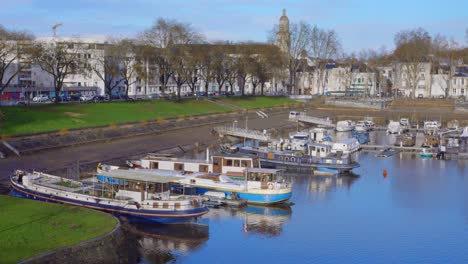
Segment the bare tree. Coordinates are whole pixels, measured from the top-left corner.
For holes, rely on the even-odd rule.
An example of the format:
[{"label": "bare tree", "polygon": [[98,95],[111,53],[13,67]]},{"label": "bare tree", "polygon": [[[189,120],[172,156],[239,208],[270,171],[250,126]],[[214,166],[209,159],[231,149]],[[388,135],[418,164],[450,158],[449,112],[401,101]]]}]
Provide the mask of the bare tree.
[{"label": "bare tree", "polygon": [[229,54],[227,54],[228,51],[224,45],[218,45],[214,47],[213,68],[214,76],[214,80],[216,81],[218,88],[219,93],[227,81],[228,77],[228,70],[226,69],[228,66]]},{"label": "bare tree", "polygon": [[144,61],[136,45],[130,40],[123,40],[116,44],[117,48],[120,54],[120,58],[119,73],[125,85],[125,93],[128,97],[129,87],[145,77],[146,72],[144,70]]},{"label": "bare tree", "polygon": [[336,58],[340,54],[341,50],[341,44],[338,37],[337,33],[333,30],[325,30],[321,29],[314,25],[311,30],[310,37],[308,41],[308,52],[310,56],[316,60],[316,69],[318,72],[319,89],[318,91],[321,95],[324,91],[325,85],[325,76],[326,67],[330,60]]},{"label": "bare tree", "polygon": [[30,54],[29,46],[30,47],[33,36],[27,33],[23,32],[18,32],[10,31],[6,29],[0,25],[0,93],[7,87],[10,85],[13,80],[25,67],[29,67],[28,63],[20,63],[20,59],[27,59]]},{"label": "bare tree", "polygon": [[199,43],[203,42],[204,38],[201,34],[193,29],[190,24],[181,23],[175,20],[170,20],[162,18],[158,18],[150,28],[144,31],[141,35],[144,42],[158,48],[163,48],[163,49],[175,44],[190,44]]},{"label": "bare tree", "polygon": [[177,98],[179,102],[181,98],[181,86],[187,82],[187,76],[188,76],[186,72],[188,69],[186,62],[186,52],[184,46],[178,46],[173,46],[170,53],[171,55],[170,57],[171,67],[173,70],[172,80],[173,80],[177,87]]},{"label": "bare tree", "polygon": [[32,60],[34,64],[38,65],[41,69],[49,74],[53,76],[53,83],[56,96],[55,99],[55,103],[60,103],[60,94],[62,90],[65,78],[72,75],[86,73],[89,69],[87,62],[89,58],[86,57],[82,45],[77,41],[60,42],[55,41],[53,42],[44,42],[35,44],[32,53]]},{"label": "bare tree", "polygon": [[171,47],[175,45],[183,45],[201,43],[204,39],[202,35],[193,29],[190,24],[186,24],[173,20],[169,20],[161,18],[158,18],[152,26],[141,34],[141,39],[143,43],[154,48],[155,49],[146,49],[147,55],[151,57],[151,61],[157,65],[159,70],[159,78],[162,92],[165,92],[166,87],[169,80],[172,76],[174,72],[171,68],[171,63],[169,60]]},{"label": "bare tree", "polygon": [[191,46],[187,46],[187,48],[185,56],[185,64],[186,68],[184,72],[186,76],[185,77],[187,84],[190,88],[192,93],[196,93],[195,92],[196,87],[199,82],[198,73],[198,67],[200,64],[200,55],[199,57],[200,47],[197,45],[189,45]]},{"label": "bare tree", "polygon": [[264,95],[264,87],[266,82],[270,81],[278,70],[283,69],[285,63],[282,59],[281,53],[280,49],[276,46],[272,45],[264,45],[254,54],[250,63],[249,64],[249,72],[251,76],[251,81],[253,88],[253,93],[255,96],[257,86],[260,85],[261,91],[261,95]]},{"label": "bare tree", "polygon": [[399,62],[397,65],[398,75],[401,79],[401,83],[403,87],[410,87],[411,91],[411,97],[415,98],[416,94],[416,90],[421,80],[425,78],[424,74],[425,66],[429,61],[429,57],[431,49],[431,38],[428,32],[421,28],[411,30],[403,31],[396,34],[394,39],[396,48],[394,52],[394,56]]},{"label": "bare tree", "polygon": [[120,71],[122,59],[122,55],[121,51],[118,46],[109,44],[105,46],[103,56],[98,56],[91,60],[91,69],[96,75],[99,78],[104,82],[105,94],[109,95],[109,100],[112,100],[112,93],[116,87],[117,87],[122,83],[123,79]]},{"label": "bare tree", "polygon": [[[297,80],[297,73],[301,64],[299,60],[303,51],[307,51],[309,49],[311,32],[311,26],[307,23],[302,21],[298,23],[299,24],[294,23],[290,25],[290,34],[289,41],[290,39],[289,51],[285,55],[287,63],[288,79],[288,88],[287,86],[288,93],[294,92]],[[276,38],[279,30],[279,26],[275,25],[269,33],[268,39],[270,43],[276,43]]]},{"label": "bare tree", "polygon": [[205,47],[204,51],[199,53],[198,78],[199,77],[202,81],[203,80],[205,88],[206,95],[208,95],[208,93],[209,83],[214,79],[215,75],[214,54],[213,50],[209,47]]}]

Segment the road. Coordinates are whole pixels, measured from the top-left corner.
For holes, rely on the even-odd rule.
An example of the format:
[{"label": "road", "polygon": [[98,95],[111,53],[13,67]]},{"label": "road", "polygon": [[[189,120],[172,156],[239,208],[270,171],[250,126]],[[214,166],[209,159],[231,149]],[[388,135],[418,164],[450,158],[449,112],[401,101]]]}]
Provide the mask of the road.
[{"label": "road", "polygon": [[[142,155],[149,152],[156,152],[165,149],[175,147],[182,145],[194,144],[196,142],[207,144],[217,139],[211,133],[212,126],[208,125],[194,128],[183,129],[151,135],[122,139],[104,143],[80,145],[73,147],[48,150],[32,154],[19,157],[10,157],[0,161],[0,183],[4,183],[8,182],[9,176],[14,169],[48,171],[52,171],[75,166],[78,160],[81,164],[90,163],[97,163],[103,160],[108,160],[138,155]],[[255,118],[247,120],[249,129],[265,129],[282,127],[291,123],[287,122],[287,114],[273,115],[265,119]],[[239,126],[245,124],[245,121],[239,120]]]}]

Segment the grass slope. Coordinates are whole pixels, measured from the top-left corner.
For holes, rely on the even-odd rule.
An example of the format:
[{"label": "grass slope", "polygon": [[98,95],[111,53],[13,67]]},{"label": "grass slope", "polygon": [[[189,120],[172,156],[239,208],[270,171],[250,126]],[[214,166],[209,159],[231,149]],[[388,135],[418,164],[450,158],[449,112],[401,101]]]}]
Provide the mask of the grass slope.
[{"label": "grass slope", "polygon": [[230,98],[225,98],[221,99],[221,100],[231,104],[237,105],[237,106],[250,109],[253,108],[264,108],[277,106],[281,105],[290,104],[288,105],[298,104],[298,102],[294,100],[290,99],[286,97],[228,97]]},{"label": "grass slope", "polygon": [[123,123],[128,122],[161,119],[182,116],[213,113],[230,111],[231,109],[203,100],[184,100],[178,103],[164,100],[157,100],[153,101],[133,102],[123,102],[75,104],[65,104],[55,105],[51,104],[26,107],[6,107],[1,110],[4,112],[4,119],[3,124],[0,128],[0,134],[9,135],[57,130]]},{"label": "grass slope", "polygon": [[80,242],[94,238],[109,232],[114,228],[117,223],[115,219],[109,215],[98,211],[77,207],[54,204],[0,195],[0,263],[13,263],[62,247],[76,244]]},{"label": "grass slope", "polygon": [[[38,105],[27,107],[12,106],[0,109],[3,113],[3,121],[0,120],[0,135],[13,135],[75,128],[79,128],[139,121],[162,119],[181,116],[226,112],[236,110],[226,106],[224,106],[204,100],[189,99],[176,102],[161,100],[134,102],[87,103],[79,104],[62,104],[56,105],[52,104]],[[221,98],[222,101],[245,108],[264,108],[288,104],[291,105],[299,103],[286,97],[232,97],[230,98]]]}]

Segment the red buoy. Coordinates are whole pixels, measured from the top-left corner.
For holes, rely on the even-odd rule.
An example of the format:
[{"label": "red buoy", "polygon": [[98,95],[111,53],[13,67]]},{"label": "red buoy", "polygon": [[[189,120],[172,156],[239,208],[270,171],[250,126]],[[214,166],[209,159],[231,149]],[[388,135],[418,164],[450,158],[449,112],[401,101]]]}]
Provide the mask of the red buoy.
[{"label": "red buoy", "polygon": [[385,168],[383,171],[383,177],[386,178],[387,176],[387,171]]}]

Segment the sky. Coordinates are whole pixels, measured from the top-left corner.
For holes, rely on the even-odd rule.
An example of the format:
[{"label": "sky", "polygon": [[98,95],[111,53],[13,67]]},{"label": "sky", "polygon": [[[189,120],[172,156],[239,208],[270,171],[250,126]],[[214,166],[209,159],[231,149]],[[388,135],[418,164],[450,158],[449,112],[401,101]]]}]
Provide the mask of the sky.
[{"label": "sky", "polygon": [[39,37],[48,37],[52,35],[51,26],[59,22],[64,24],[57,30],[58,36],[105,39],[111,36],[119,38],[126,37],[133,37],[151,26],[158,17],[173,19],[190,24],[198,31],[202,32],[208,40],[252,41],[263,42],[267,41],[267,33],[279,19],[284,7],[287,11],[290,23],[302,21],[317,25],[321,28],[335,30],[340,37],[344,51],[348,53],[370,48],[377,49],[384,46],[389,50],[393,49],[393,36],[401,30],[423,27],[432,34],[441,33],[467,46],[465,31],[468,27],[468,0],[299,0],[282,1],[270,0],[137,0],[0,0],[0,24],[11,30],[27,30]]}]

